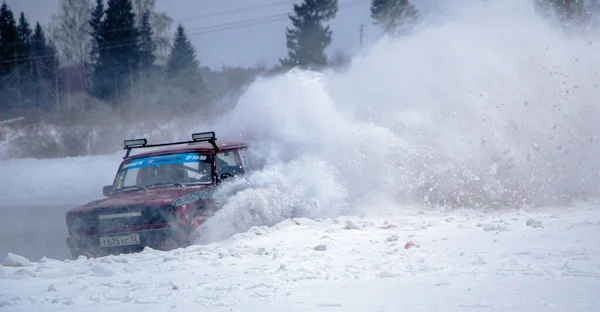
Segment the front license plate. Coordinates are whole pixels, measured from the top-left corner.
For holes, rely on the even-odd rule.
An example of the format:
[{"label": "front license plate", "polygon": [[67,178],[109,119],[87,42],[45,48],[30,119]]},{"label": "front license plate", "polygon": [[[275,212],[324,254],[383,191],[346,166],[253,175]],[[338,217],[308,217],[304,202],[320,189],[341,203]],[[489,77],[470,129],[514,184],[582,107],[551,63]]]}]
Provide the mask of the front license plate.
[{"label": "front license plate", "polygon": [[113,247],[120,246],[133,245],[140,244],[140,239],[138,233],[132,233],[132,234],[116,236],[112,236],[100,237],[100,247]]}]

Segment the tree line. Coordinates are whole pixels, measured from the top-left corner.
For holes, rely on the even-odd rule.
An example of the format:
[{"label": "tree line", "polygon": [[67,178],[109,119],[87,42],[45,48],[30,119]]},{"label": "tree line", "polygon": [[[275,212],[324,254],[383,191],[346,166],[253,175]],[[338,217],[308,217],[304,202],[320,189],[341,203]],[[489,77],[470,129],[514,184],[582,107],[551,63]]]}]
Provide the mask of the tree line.
[{"label": "tree line", "polygon": [[[101,103],[119,111],[131,109],[131,103],[147,101],[157,89],[169,89],[177,102],[177,108],[182,111],[207,106],[218,94],[211,93],[195,50],[181,24],[177,25],[174,34],[165,34],[173,20],[165,14],[155,11],[155,0],[62,0],[59,10],[45,30],[37,21],[33,31],[24,12],[17,19],[4,1],[0,11],[0,110],[2,116],[37,113],[48,114],[70,110],[88,111]],[[329,64],[325,51],[332,41],[332,31],[326,23],[335,17],[338,10],[338,0],[306,0],[300,4],[293,5],[293,13],[289,17],[293,25],[285,32],[289,55],[272,69],[260,68],[253,72],[253,76],[261,72],[279,72],[294,67],[323,68]],[[408,0],[373,0],[371,11],[374,19],[380,23],[386,32],[393,33],[400,26],[416,20],[418,13]],[[84,99],[73,100],[73,94],[83,95]]]},{"label": "tree line", "polygon": [[[157,12],[154,0],[61,0],[58,14],[54,15],[50,24],[44,27],[38,22],[32,27],[24,12],[16,16],[4,1],[0,9],[0,116],[8,118],[26,114],[47,115],[68,112],[85,113],[104,105],[114,112],[139,111],[140,107],[168,105],[170,111],[186,112],[211,108],[217,98],[228,91],[214,87],[215,74],[202,66],[183,26],[179,24],[172,34],[169,29],[174,20],[164,13]],[[273,68],[257,67],[242,74],[243,78],[228,76],[231,81],[235,80],[238,88],[259,74],[280,72],[296,67],[320,70],[341,61],[328,58],[326,51],[332,42],[332,31],[328,23],[335,18],[340,8],[337,0],[305,0],[293,6],[289,18],[291,26],[284,29],[288,54]],[[419,12],[410,0],[371,0],[369,9],[374,24],[379,26],[383,34],[401,36],[410,33],[419,20]],[[532,0],[539,10],[549,16],[556,16],[560,20],[580,24],[590,19],[590,9],[598,6],[594,0]]]},{"label": "tree line", "polygon": [[0,8],[0,111],[5,115],[10,109],[21,107],[29,107],[41,110],[46,110],[50,109],[49,101],[39,101],[39,98],[54,99],[57,93],[57,70],[59,65],[55,46],[47,39],[44,31],[40,24],[36,23],[33,30],[24,13],[20,14],[17,22],[11,10],[4,3]]},{"label": "tree line", "polygon": [[194,47],[188,38],[182,25],[178,25],[170,41],[169,50],[163,62],[158,62],[157,50],[160,46],[160,38],[156,38],[150,19],[162,16],[153,12],[154,0],[96,0],[92,6],[89,0],[62,0],[59,16],[54,16],[50,27],[50,38],[38,21],[33,31],[24,12],[16,19],[14,14],[4,1],[0,8],[0,116],[4,117],[16,114],[49,113],[61,111],[61,105],[67,104],[70,95],[65,93],[83,93],[89,105],[78,105],[78,109],[89,110],[100,103],[122,111],[134,98],[151,93],[158,86],[176,86],[178,92],[183,93],[197,105],[206,105],[207,97],[200,65]]}]

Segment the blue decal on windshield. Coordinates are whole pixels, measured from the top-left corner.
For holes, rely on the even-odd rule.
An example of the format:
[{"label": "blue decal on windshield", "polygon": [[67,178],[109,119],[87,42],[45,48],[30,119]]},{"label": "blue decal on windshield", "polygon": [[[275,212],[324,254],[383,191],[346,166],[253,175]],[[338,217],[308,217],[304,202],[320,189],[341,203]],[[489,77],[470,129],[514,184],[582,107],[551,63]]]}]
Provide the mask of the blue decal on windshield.
[{"label": "blue decal on windshield", "polygon": [[183,154],[164,155],[149,157],[138,159],[133,160],[123,165],[123,169],[128,169],[141,168],[145,167],[162,165],[167,164],[179,164],[193,162],[205,161],[208,157],[205,155],[201,155],[194,153],[185,153]]}]

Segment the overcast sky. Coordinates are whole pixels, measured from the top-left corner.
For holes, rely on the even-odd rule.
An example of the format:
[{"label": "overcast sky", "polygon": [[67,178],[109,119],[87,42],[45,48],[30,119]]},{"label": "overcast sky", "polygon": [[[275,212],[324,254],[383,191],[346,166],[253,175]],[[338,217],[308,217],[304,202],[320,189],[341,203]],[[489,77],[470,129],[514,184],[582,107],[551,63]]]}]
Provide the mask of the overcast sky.
[{"label": "overcast sky", "polygon": [[[174,19],[173,32],[177,22],[181,22],[185,26],[189,36],[196,48],[198,57],[201,63],[212,68],[218,68],[223,65],[236,66],[251,66],[261,61],[271,66],[287,54],[285,43],[285,28],[291,25],[290,20],[284,15],[292,11],[292,4],[301,0],[157,0],[158,10],[165,12]],[[378,29],[373,25],[369,13],[370,0],[339,0],[339,11],[336,18],[331,23],[333,34],[333,41],[327,52],[331,53],[337,50],[351,51],[357,48],[359,43],[359,28],[362,23],[365,27],[365,41],[367,42],[375,37]],[[44,27],[50,20],[51,15],[57,13],[60,0],[4,0],[17,16],[22,10],[32,25],[38,20]],[[426,17],[435,10],[436,4],[444,0],[414,0],[413,2],[421,12],[422,17]],[[239,22],[246,22],[254,25],[240,25]]]}]

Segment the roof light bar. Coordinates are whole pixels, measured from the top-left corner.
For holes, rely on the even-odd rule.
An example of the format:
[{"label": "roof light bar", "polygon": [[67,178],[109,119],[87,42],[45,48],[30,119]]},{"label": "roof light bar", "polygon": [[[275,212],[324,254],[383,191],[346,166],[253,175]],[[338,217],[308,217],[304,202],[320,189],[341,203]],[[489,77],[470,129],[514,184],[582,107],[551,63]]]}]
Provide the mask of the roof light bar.
[{"label": "roof light bar", "polygon": [[192,135],[192,139],[196,142],[209,142],[217,152],[219,149],[215,142],[216,140],[215,133],[213,132],[204,132],[200,133],[193,133]]},{"label": "roof light bar", "polygon": [[125,140],[124,142],[125,148],[140,147],[146,146],[147,144],[147,139],[145,138],[141,138],[139,139],[135,139]]},{"label": "roof light bar", "polygon": [[215,140],[215,132],[204,132],[200,133],[193,133],[192,135],[192,139],[195,141],[206,141]]},{"label": "roof light bar", "polygon": [[128,157],[132,149],[137,148],[144,148],[164,146],[181,144],[185,144],[203,142],[209,142],[217,152],[219,149],[215,142],[216,140],[215,132],[208,132],[194,133],[192,135],[192,141],[170,142],[166,143],[152,144],[148,144],[147,140],[146,138],[132,139],[124,141],[124,147],[127,151],[124,158]]}]

